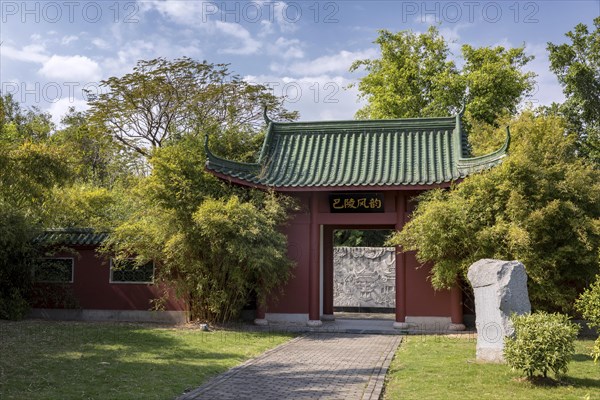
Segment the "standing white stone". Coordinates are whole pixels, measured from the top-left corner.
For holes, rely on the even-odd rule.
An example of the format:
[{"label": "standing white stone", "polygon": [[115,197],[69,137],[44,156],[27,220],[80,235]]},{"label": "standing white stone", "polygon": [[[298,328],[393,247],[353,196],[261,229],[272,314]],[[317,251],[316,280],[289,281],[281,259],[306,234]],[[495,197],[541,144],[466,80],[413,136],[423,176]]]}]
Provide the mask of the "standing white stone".
[{"label": "standing white stone", "polygon": [[504,362],[503,352],[504,346],[504,338],[513,334],[514,330],[510,318],[512,313],[521,314],[529,313],[531,309],[527,288],[527,275],[524,265],[517,261],[508,261],[489,259],[482,259],[471,265],[468,271],[468,278],[474,290],[477,335],[477,345],[476,356],[477,360],[493,362]]}]

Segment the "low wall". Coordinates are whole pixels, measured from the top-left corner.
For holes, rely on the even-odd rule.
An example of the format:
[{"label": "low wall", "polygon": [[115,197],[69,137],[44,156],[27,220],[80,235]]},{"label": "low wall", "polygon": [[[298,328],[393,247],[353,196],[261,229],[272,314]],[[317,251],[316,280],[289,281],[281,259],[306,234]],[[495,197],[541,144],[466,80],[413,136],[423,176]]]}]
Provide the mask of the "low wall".
[{"label": "low wall", "polygon": [[132,310],[104,310],[82,309],[53,309],[33,308],[28,315],[28,318],[55,320],[95,321],[143,322],[150,322],[177,324],[189,322],[188,313],[184,311],[154,311]]}]

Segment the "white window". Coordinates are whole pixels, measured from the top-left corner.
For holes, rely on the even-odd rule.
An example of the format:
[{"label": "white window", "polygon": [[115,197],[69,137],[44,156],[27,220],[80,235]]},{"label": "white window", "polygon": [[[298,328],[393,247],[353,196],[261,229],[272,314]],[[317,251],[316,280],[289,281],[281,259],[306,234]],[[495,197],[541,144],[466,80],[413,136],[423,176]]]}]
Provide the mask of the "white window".
[{"label": "white window", "polygon": [[134,259],[116,260],[111,258],[110,273],[110,283],[144,283],[148,284],[153,283],[154,277],[154,264],[152,261],[141,266],[137,266]]},{"label": "white window", "polygon": [[34,272],[34,279],[36,282],[55,283],[73,283],[74,279],[74,258],[43,258],[35,265]]}]

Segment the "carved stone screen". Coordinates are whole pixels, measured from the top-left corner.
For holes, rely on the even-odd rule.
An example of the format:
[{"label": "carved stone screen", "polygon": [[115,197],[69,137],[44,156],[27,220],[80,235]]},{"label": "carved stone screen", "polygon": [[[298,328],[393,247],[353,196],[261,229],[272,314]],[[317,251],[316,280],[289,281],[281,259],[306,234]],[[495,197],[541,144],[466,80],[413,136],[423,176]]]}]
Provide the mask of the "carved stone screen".
[{"label": "carved stone screen", "polygon": [[334,247],[334,307],[344,307],[395,308],[395,247]]}]

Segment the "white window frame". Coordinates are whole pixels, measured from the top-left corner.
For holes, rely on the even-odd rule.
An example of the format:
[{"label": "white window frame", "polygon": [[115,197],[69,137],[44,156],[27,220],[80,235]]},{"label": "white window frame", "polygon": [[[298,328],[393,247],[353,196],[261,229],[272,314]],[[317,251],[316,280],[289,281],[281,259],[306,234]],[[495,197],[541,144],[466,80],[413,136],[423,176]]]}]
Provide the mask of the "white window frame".
[{"label": "white window frame", "polygon": [[[141,284],[150,285],[154,284],[155,271],[156,271],[155,265],[154,261],[150,262],[152,263],[152,280],[150,281],[114,281],[113,278],[113,264],[114,258],[110,257],[110,270],[109,283],[112,284]],[[125,259],[128,260],[134,260],[136,259],[130,258]]]},{"label": "white window frame", "polygon": [[71,262],[71,280],[69,281],[51,281],[37,280],[36,275],[34,269],[34,282],[39,283],[74,283],[75,277],[74,262],[74,258],[72,257],[43,257],[42,260],[70,260]]}]

